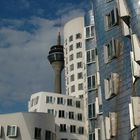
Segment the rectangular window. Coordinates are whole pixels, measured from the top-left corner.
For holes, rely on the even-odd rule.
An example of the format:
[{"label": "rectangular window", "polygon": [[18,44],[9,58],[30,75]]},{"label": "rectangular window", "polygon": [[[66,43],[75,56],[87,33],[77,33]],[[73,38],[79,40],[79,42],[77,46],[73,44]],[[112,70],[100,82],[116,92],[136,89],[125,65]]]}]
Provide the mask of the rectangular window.
[{"label": "rectangular window", "polygon": [[83,77],[83,73],[81,72],[77,74],[77,79],[82,79]]},{"label": "rectangular window", "polygon": [[86,32],[86,39],[89,39],[94,37],[94,26],[92,25],[90,26],[88,26],[85,28]]},{"label": "rectangular window", "polygon": [[7,136],[10,137],[17,137],[17,126],[13,125],[10,126],[9,124],[7,127]]},{"label": "rectangular window", "polygon": [[69,47],[69,51],[72,51],[73,49],[73,45],[70,45]]},{"label": "rectangular window", "polygon": [[92,90],[96,89],[96,75],[93,75],[89,76],[87,82],[88,80],[88,90]]},{"label": "rectangular window", "polygon": [[69,60],[72,61],[74,56],[73,55],[72,53],[69,57]]},{"label": "rectangular window", "polygon": [[67,104],[68,106],[72,106],[73,104],[72,99],[67,99]]},{"label": "rectangular window", "polygon": [[79,134],[84,134],[84,128],[83,127],[79,127],[78,132],[79,130]]},{"label": "rectangular window", "polygon": [[104,84],[105,96],[106,99],[109,99],[113,97],[118,94],[119,90],[119,75],[116,73],[111,73],[110,77],[104,80]]},{"label": "rectangular window", "polygon": [[82,58],[82,52],[78,52],[76,55],[77,58]]},{"label": "rectangular window", "polygon": [[80,101],[76,101],[76,107],[79,108],[80,108]]},{"label": "rectangular window", "polygon": [[74,112],[69,112],[69,119],[74,119]]},{"label": "rectangular window", "polygon": [[66,132],[66,124],[60,124],[60,132]]},{"label": "rectangular window", "polygon": [[57,104],[64,104],[64,102],[63,97],[58,97],[57,100]]},{"label": "rectangular window", "polygon": [[77,64],[77,68],[82,68],[83,64],[82,66],[82,62],[78,62]]},{"label": "rectangular window", "polygon": [[82,115],[83,114],[79,113],[77,115],[77,120],[82,121]]},{"label": "rectangular window", "polygon": [[78,84],[78,90],[83,90],[83,83],[79,83],[81,84]]},{"label": "rectangular window", "polygon": [[48,109],[48,114],[50,114],[54,115],[54,109]]},{"label": "rectangular window", "polygon": [[34,134],[34,138],[37,139],[41,139],[41,128],[35,128]]},{"label": "rectangular window", "polygon": [[76,48],[79,49],[77,48],[82,48],[82,44],[83,43],[80,42],[76,43]]},{"label": "rectangular window", "polygon": [[111,28],[118,24],[118,12],[116,8],[112,9],[109,13],[105,15],[105,22],[106,28],[105,26],[106,30],[112,29]]},{"label": "rectangular window", "polygon": [[70,77],[71,82],[74,81],[74,75],[73,73]]},{"label": "rectangular window", "polygon": [[74,64],[71,64],[70,67],[70,71],[73,71],[74,69]]},{"label": "rectangular window", "polygon": [[45,139],[47,140],[51,140],[52,139],[52,135],[51,131],[46,131],[45,134]]},{"label": "rectangular window", "polygon": [[59,118],[64,118],[65,117],[65,113],[64,110],[59,110]]},{"label": "rectangular window", "polygon": [[54,101],[52,100],[54,100],[52,96],[46,96],[46,103],[53,103]]},{"label": "rectangular window", "polygon": [[96,113],[95,112],[95,104],[93,103],[94,104],[89,104],[88,107],[88,117],[90,118],[94,118]]},{"label": "rectangular window", "polygon": [[76,126],[74,125],[70,125],[70,132],[72,133],[76,133]]},{"label": "rectangular window", "polygon": [[75,92],[75,85],[72,85],[71,88],[71,92]]},{"label": "rectangular window", "polygon": [[69,42],[73,41],[73,37],[72,34],[69,38]]},{"label": "rectangular window", "polygon": [[104,47],[104,59],[105,63],[107,63],[114,58],[117,58],[119,56],[120,50],[119,52],[121,45],[117,39],[111,38],[113,39],[109,41]]},{"label": "rectangular window", "polygon": [[87,53],[87,64],[91,63],[96,62],[96,49],[90,49],[92,50],[88,50]]},{"label": "rectangular window", "polygon": [[2,137],[2,126],[0,126],[0,137]]},{"label": "rectangular window", "polygon": [[81,33],[77,33],[76,35],[76,39],[81,39],[82,37]]}]

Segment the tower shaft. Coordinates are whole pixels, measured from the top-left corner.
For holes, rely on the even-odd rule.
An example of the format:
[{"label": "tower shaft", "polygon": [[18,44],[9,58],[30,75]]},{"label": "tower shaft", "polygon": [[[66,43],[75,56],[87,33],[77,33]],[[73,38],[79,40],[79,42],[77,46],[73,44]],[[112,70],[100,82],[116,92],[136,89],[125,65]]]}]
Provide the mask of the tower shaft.
[{"label": "tower shaft", "polygon": [[54,84],[54,92],[57,93],[61,93],[61,72],[63,68],[63,62],[59,61],[61,62],[57,61],[59,62],[54,62],[53,61],[52,66],[54,70],[55,75]]}]

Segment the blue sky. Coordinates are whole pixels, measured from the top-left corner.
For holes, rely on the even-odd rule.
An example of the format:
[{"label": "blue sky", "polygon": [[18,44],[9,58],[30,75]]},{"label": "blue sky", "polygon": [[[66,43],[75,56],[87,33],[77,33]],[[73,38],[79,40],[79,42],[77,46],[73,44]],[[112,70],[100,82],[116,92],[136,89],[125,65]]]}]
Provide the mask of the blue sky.
[{"label": "blue sky", "polygon": [[[56,35],[59,30],[63,30],[63,26],[66,22],[75,17],[83,15],[88,8],[89,4],[88,0],[26,0],[1,0],[0,9],[0,113],[7,113],[12,112],[27,111],[27,103],[31,94],[36,92],[43,91],[53,91],[53,72],[52,68],[49,64],[47,57],[50,46],[56,43]],[[59,26],[61,23],[61,29]],[[64,82],[63,85],[64,88]]]}]

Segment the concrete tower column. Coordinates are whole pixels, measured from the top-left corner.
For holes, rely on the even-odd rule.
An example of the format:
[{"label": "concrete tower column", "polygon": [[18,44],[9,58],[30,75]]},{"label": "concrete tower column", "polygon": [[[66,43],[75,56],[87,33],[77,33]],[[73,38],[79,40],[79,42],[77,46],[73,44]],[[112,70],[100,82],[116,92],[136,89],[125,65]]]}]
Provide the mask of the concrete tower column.
[{"label": "concrete tower column", "polygon": [[58,36],[57,45],[55,45],[51,47],[49,52],[48,59],[53,68],[55,73],[54,86],[54,92],[57,93],[61,93],[61,72],[64,67],[64,59],[63,46],[61,44],[61,37],[59,32]]}]

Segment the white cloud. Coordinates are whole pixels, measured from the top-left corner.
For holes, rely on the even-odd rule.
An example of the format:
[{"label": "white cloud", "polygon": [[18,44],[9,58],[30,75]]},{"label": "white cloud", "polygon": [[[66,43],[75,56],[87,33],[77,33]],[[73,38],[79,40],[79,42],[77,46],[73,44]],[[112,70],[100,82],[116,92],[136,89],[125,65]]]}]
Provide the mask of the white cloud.
[{"label": "white cloud", "polygon": [[[53,91],[53,72],[52,68],[47,59],[48,52],[51,46],[57,43],[57,34],[59,30],[57,26],[59,19],[53,20],[44,19],[39,17],[31,17],[30,19],[16,20],[3,20],[3,24],[0,25],[5,25],[6,23],[11,26],[4,26],[0,28],[0,68],[1,66],[0,73],[0,104],[2,105],[3,103],[8,105],[17,102],[25,101],[26,103],[29,98],[30,94],[41,91]],[[62,16],[64,24],[68,20],[76,16],[83,14],[83,11],[77,9],[70,12]],[[27,24],[33,25],[33,31],[24,30],[23,27]],[[22,25],[22,31],[20,28]]]}]

